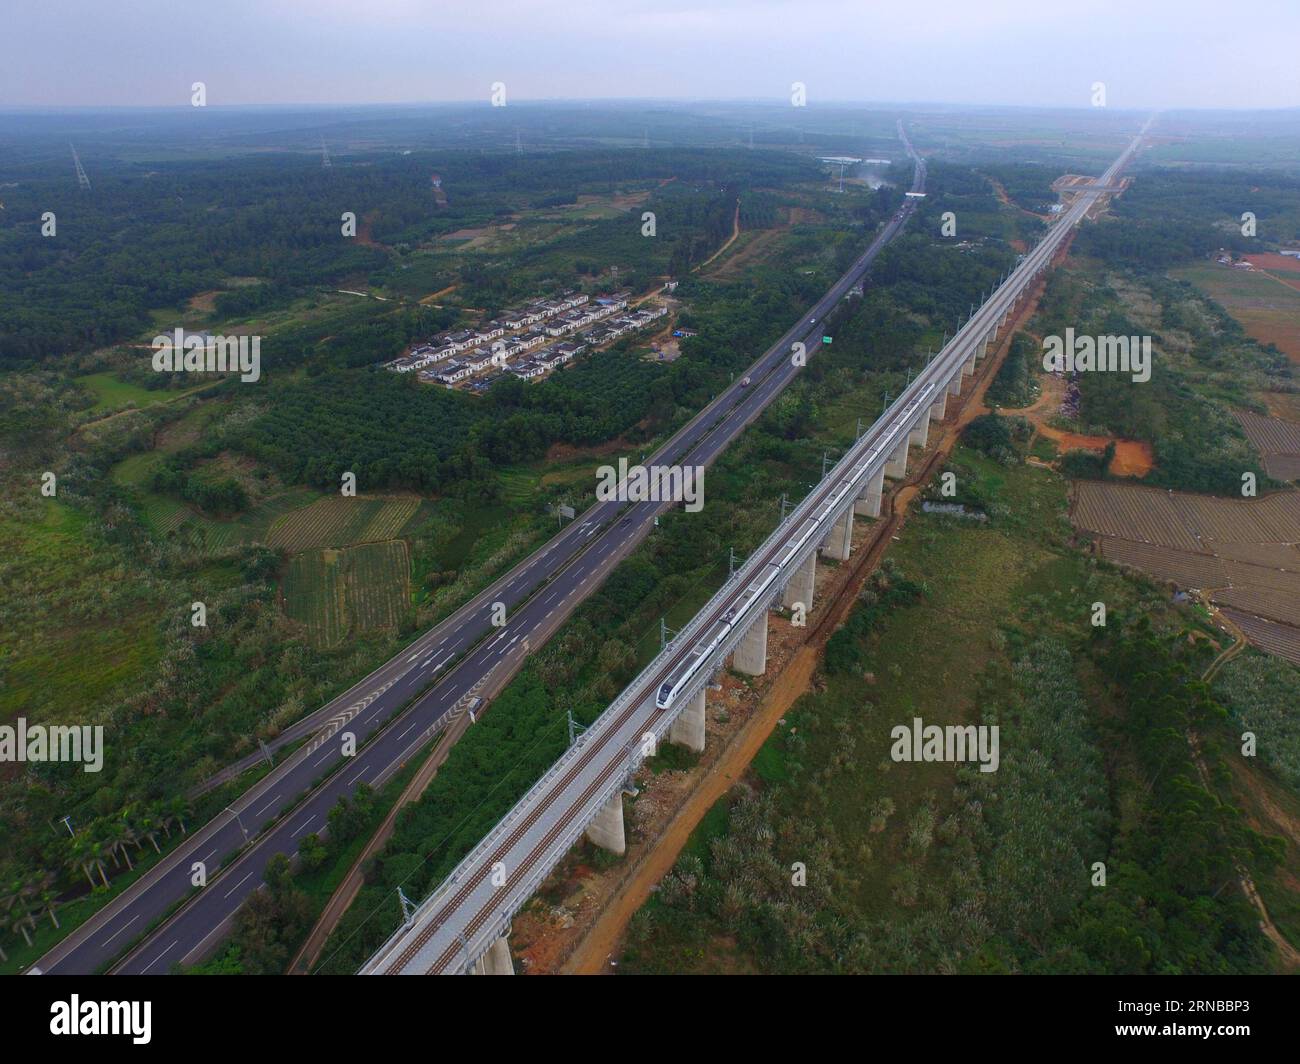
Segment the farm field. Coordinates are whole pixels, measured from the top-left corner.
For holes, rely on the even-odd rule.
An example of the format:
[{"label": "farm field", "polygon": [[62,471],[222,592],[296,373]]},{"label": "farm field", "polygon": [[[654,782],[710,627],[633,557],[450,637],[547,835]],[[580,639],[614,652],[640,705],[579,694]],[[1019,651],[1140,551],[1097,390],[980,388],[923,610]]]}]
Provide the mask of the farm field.
[{"label": "farm field", "polygon": [[1293,289],[1287,282],[1262,271],[1247,271],[1206,264],[1173,271],[1173,275],[1194,285],[1218,303],[1239,322],[1251,337],[1262,343],[1274,343],[1293,363],[1300,363],[1300,290]]},{"label": "farm field", "polygon": [[1223,543],[1288,544],[1300,543],[1300,492],[1279,492],[1257,499],[1237,500],[1106,482],[1082,481],[1075,484],[1070,515],[1076,525],[1094,533],[1193,551],[1203,551],[1203,542],[1209,540]]},{"label": "farm field", "polygon": [[1263,270],[1277,280],[1300,291],[1300,259],[1275,253],[1264,253],[1244,256],[1244,258],[1259,270]]},{"label": "farm field", "polygon": [[416,496],[393,496],[389,497],[327,497],[282,516],[272,524],[267,535],[268,545],[295,553],[330,546],[339,547],[354,544],[395,538],[416,513],[422,500]]},{"label": "farm field", "polygon": [[1243,611],[1226,608],[1221,611],[1230,620],[1237,625],[1251,642],[1262,650],[1300,666],[1300,628],[1271,621]]},{"label": "farm field", "polygon": [[1076,527],[1096,535],[1099,554],[1113,563],[1138,569],[1158,579],[1203,592],[1234,621],[1241,615],[1249,620],[1238,625],[1259,647],[1297,662],[1300,658],[1288,648],[1300,648],[1300,492],[1281,492],[1256,500],[1232,500],[1116,484],[1082,481],[1075,485],[1070,517]]},{"label": "farm field", "polygon": [[409,602],[409,556],[404,540],[391,540],[342,549],[325,548],[300,554],[290,561],[283,587],[285,616],[304,625],[313,643],[323,647],[337,645],[351,630],[366,631],[396,626]]},{"label": "farm field", "polygon": [[[163,495],[146,493],[143,500],[142,511],[146,522],[155,533],[165,536],[189,526],[208,549],[219,549],[266,538],[268,528],[281,516],[309,505],[318,494],[310,489],[298,488],[271,497],[254,506],[247,512],[232,520],[219,520],[197,513],[181,502]],[[114,479],[136,476],[137,469],[130,464],[141,458],[142,476],[146,474],[150,459],[157,460],[158,455],[151,453],[127,459],[114,470]]]},{"label": "farm field", "polygon": [[1279,480],[1300,480],[1300,424],[1273,417],[1266,417],[1247,411],[1233,411],[1251,444],[1260,452],[1266,473]]}]

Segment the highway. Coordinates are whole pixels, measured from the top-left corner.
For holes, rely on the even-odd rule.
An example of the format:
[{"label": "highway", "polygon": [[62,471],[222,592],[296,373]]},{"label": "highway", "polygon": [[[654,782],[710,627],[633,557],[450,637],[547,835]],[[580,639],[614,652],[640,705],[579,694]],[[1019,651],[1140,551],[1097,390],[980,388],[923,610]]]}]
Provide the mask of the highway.
[{"label": "highway", "polygon": [[[351,689],[285,732],[288,740],[312,737],[205,826],[189,834],[155,866],[37,962],[32,970],[44,973],[91,973],[105,968],[149,932],[111,971],[160,974],[179,962],[193,963],[210,952],[228,929],[239,906],[261,884],[266,864],[275,853],[293,854],[304,835],[323,830],[329,809],[363,782],[377,789],[477,698],[487,701],[516,673],[530,651],[542,645],[652,529],[655,517],[673,504],[605,502],[593,505],[529,558]],[[915,206],[909,199],[881,230],[866,250],[805,316],[714,400],[644,462],[648,465],[687,464],[708,466],[769,404],[799,371],[790,356],[793,343],[802,341],[812,357],[820,346],[822,320],[863,276],[881,250],[905,225]],[[348,763],[313,789],[313,784],[342,761],[341,741],[350,732],[360,748]],[[900,123],[898,131],[915,162],[913,191],[924,190],[925,164],[914,154]],[[494,601],[507,605],[507,624],[494,630],[490,620]],[[206,866],[207,886],[191,886],[195,861]],[[189,900],[151,933],[149,929],[189,895]],[[246,850],[218,874],[220,863],[247,845]]]},{"label": "highway", "polygon": [[1082,192],[991,296],[906,389],[715,596],[419,907],[413,915],[363,967],[362,974],[451,974],[466,972],[509,929],[509,921],[607,803],[616,799],[644,756],[647,735],[661,742],[677,714],[656,709],[655,697],[668,684],[682,683],[673,696],[679,714],[688,696],[718,670],[752,624],[765,624],[770,603],[807,554],[816,550],[835,521],[852,507],[864,485],[881,472],[892,454],[906,446],[912,429],[930,418],[932,407],[963,374],[1039,272],[1045,269],[1065,238],[1137,150],[1146,126],[1087,192]]}]

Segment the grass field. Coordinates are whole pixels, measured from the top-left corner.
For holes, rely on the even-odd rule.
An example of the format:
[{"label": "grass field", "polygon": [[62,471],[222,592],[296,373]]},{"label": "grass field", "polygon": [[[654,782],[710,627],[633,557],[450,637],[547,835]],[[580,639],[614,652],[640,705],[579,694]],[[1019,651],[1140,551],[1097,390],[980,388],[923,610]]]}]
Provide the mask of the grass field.
[{"label": "grass field", "polygon": [[1222,306],[1257,341],[1275,344],[1294,363],[1300,363],[1300,291],[1262,272],[1237,270],[1216,265],[1204,264],[1173,271],[1173,275],[1193,284]]},{"label": "grass field", "polygon": [[283,583],[284,610],[287,616],[305,626],[313,642],[320,646],[335,646],[351,631],[365,631],[396,626],[409,603],[409,556],[404,540],[391,540],[342,549],[319,549],[300,554],[290,561]]},{"label": "grass field", "polygon": [[121,685],[141,680],[160,652],[156,623],[158,605],[144,586],[122,584],[118,558],[91,545],[87,517],[53,500],[44,500],[40,509],[0,523],[0,721],[21,713],[32,720],[69,719],[109,696]]},{"label": "grass field", "polygon": [[214,383],[207,379],[191,388],[179,391],[167,389],[146,389],[122,380],[110,372],[102,372],[78,378],[78,382],[91,391],[96,396],[96,402],[90,409],[92,413],[109,413],[129,406],[142,407],[173,400],[203,389]]}]

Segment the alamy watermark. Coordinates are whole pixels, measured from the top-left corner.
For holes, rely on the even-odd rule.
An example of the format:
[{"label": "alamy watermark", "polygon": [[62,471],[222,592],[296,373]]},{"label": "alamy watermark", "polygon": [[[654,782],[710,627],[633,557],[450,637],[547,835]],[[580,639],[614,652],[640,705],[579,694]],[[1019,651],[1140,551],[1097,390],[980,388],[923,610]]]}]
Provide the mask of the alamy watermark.
[{"label": "alamy watermark", "polygon": [[1043,367],[1046,371],[1059,373],[1090,372],[1131,372],[1133,382],[1145,382],[1150,379],[1152,358],[1152,341],[1150,336],[1076,336],[1073,327],[1065,329],[1065,337],[1050,335],[1043,338]]},{"label": "alamy watermark", "polygon": [[890,754],[894,762],[978,762],[982,773],[996,772],[1000,762],[998,726],[954,725],[924,725],[922,718],[916,716],[910,725],[900,724],[893,727],[890,733],[893,743]]},{"label": "alamy watermark", "polygon": [[151,1042],[151,1001],[107,1001],[81,1000],[80,995],[73,993],[68,1000],[56,1000],[51,1005],[50,1033],[57,1036],[66,1035],[82,1036],[91,1035],[130,1036],[133,1044],[142,1045]]},{"label": "alamy watermark", "polygon": [[156,372],[202,372],[221,373],[239,371],[241,382],[256,382],[260,377],[260,336],[216,336],[205,333],[187,333],[178,326],[171,335],[161,334],[154,337],[151,344],[154,351],[152,363]]},{"label": "alamy watermark", "polygon": [[597,499],[602,502],[683,502],[686,512],[698,512],[703,506],[704,466],[656,466],[630,465],[624,457],[616,466],[605,465],[598,468]]},{"label": "alamy watermark", "polygon": [[97,773],[103,769],[103,726],[28,725],[25,718],[19,717],[14,725],[0,725],[0,762],[82,762],[84,772]]}]

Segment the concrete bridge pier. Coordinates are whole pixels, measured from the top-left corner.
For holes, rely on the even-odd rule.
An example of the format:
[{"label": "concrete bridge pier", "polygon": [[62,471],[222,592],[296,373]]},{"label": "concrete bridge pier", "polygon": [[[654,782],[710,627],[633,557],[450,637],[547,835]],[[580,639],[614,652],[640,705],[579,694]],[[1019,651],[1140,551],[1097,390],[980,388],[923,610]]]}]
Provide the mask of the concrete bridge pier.
[{"label": "concrete bridge pier", "polygon": [[948,383],[947,389],[947,393],[952,396],[959,396],[961,391],[963,375],[959,372],[954,374]]},{"label": "concrete bridge pier", "polygon": [[963,364],[962,373],[965,376],[973,376],[976,364],[976,360],[975,356],[972,356],[969,361]]},{"label": "concrete bridge pier", "polygon": [[869,517],[876,517],[880,515],[885,474],[883,468],[869,479],[853,508],[854,514]]},{"label": "concrete bridge pier", "polygon": [[828,557],[841,561],[847,560],[851,552],[853,509],[850,507],[830,530],[822,547],[823,553]]},{"label": "concrete bridge pier", "polygon": [[743,637],[733,653],[733,665],[736,671],[749,675],[757,676],[765,673],[767,645],[767,618],[766,611],[756,619]]},{"label": "concrete bridge pier", "polygon": [[701,689],[672,724],[668,736],[669,742],[685,747],[692,752],[701,753],[705,747],[706,701],[706,689]]},{"label": "concrete bridge pier", "polygon": [[474,965],[471,970],[471,974],[478,975],[514,975],[513,963],[506,935],[496,939],[488,951]]},{"label": "concrete bridge pier", "polygon": [[908,439],[903,439],[884,466],[884,474],[892,479],[900,479],[905,477],[908,447]]},{"label": "concrete bridge pier", "polygon": [[808,611],[812,608],[815,587],[816,553],[814,550],[799,567],[793,575],[783,592],[782,605],[788,608],[792,607],[797,603],[802,603]]},{"label": "concrete bridge pier", "polygon": [[946,409],[947,393],[940,390],[939,397],[931,404],[930,413],[930,418],[934,421],[942,421],[946,414]]},{"label": "concrete bridge pier", "polygon": [[586,833],[588,838],[592,843],[617,855],[624,855],[626,848],[622,799],[622,792],[620,788],[588,827]]},{"label": "concrete bridge pier", "polygon": [[928,430],[930,418],[927,414],[923,414],[919,421],[909,430],[908,439],[910,445],[923,449],[926,445],[928,441]]}]

